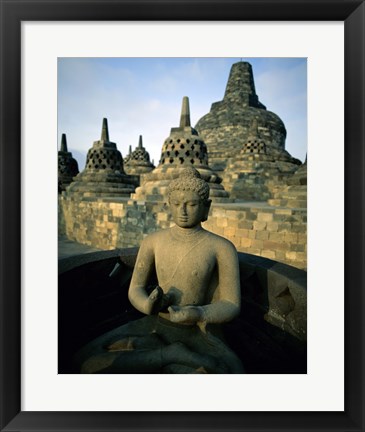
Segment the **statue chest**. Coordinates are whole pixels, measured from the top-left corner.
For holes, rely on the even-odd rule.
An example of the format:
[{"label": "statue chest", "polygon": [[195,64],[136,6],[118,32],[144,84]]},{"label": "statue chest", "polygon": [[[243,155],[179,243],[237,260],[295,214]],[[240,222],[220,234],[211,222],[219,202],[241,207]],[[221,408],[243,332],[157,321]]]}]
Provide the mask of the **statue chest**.
[{"label": "statue chest", "polygon": [[157,252],[155,258],[155,265],[159,284],[165,292],[175,292],[177,299],[176,304],[193,304],[198,303],[202,300],[210,285],[210,282],[215,271],[216,262],[215,257],[212,251],[199,245],[186,244],[170,245],[170,247],[160,248]]}]

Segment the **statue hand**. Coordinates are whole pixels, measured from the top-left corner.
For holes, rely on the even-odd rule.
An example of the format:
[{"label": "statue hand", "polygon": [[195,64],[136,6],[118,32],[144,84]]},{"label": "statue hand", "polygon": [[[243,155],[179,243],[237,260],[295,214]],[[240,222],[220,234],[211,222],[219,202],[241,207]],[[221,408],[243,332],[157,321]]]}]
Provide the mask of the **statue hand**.
[{"label": "statue hand", "polygon": [[151,314],[156,314],[162,310],[166,309],[169,306],[170,302],[170,298],[168,294],[164,294],[162,288],[158,286],[156,286],[154,290],[151,293],[148,298],[149,308]]},{"label": "statue hand", "polygon": [[194,324],[198,322],[203,320],[202,308],[198,306],[169,306],[168,310],[170,314],[170,319],[172,322],[188,324]]}]

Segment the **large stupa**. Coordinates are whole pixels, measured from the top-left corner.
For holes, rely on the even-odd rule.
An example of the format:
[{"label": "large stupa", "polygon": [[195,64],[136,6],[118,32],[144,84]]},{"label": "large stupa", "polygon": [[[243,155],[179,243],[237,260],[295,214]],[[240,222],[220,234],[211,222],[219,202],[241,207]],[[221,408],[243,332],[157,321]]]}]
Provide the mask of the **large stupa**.
[{"label": "large stupa", "polygon": [[279,152],[285,150],[286,130],[284,123],[276,114],[267,110],[265,106],[260,102],[256,91],[251,63],[241,61],[232,65],[223,100],[212,104],[210,112],[201,118],[196,124],[195,128],[208,147],[211,168],[219,173],[227,167],[227,160],[238,157],[244,145],[248,142],[252,123],[256,121],[258,132],[268,149],[273,148]]}]

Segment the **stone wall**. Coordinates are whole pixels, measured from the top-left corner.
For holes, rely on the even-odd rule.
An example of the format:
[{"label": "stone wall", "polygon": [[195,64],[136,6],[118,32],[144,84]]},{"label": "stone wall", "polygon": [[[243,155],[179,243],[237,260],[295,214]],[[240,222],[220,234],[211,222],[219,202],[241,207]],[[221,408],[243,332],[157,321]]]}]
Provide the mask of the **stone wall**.
[{"label": "stone wall", "polygon": [[227,204],[223,206],[216,205],[212,210],[208,221],[204,224],[205,228],[232,241],[238,251],[253,254],[288,264],[301,269],[306,269],[307,261],[307,215],[306,210],[298,209],[288,209],[271,207],[265,204],[258,203],[242,204]]},{"label": "stone wall", "polygon": [[[232,241],[238,251],[268,258],[294,266],[301,269],[306,269],[307,237],[307,214],[305,209],[291,209],[271,207],[264,203],[241,203],[225,204],[213,203],[208,221],[203,224],[205,228]],[[159,229],[168,228],[172,223],[171,218],[164,203],[137,201],[124,198],[117,199],[97,198],[90,198],[78,200],[62,195],[59,200],[59,226],[60,234],[64,234],[71,240],[106,250],[139,246],[141,241],[146,235]]]}]

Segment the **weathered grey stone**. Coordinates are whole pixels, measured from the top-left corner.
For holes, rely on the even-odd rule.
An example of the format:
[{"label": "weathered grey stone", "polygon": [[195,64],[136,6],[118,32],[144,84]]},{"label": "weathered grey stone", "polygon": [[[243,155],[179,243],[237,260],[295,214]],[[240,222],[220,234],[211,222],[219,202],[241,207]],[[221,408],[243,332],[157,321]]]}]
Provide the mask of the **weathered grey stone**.
[{"label": "weathered grey stone", "polygon": [[267,146],[279,149],[285,149],[286,130],[283,121],[275,114],[266,110],[265,106],[260,102],[256,93],[251,65],[247,62],[238,62],[232,66],[223,100],[212,104],[210,112],[204,116],[197,122],[195,127],[205,142],[209,150],[210,164],[213,170],[220,172],[226,168],[228,158],[233,158],[240,153],[244,144],[248,139],[251,125],[254,119],[257,121],[258,129]]},{"label": "weathered grey stone", "polygon": [[190,124],[190,118],[189,101],[187,97],[183,97],[182,110],[180,118],[180,126],[176,128],[171,128],[170,136],[166,139],[162,148],[161,157],[158,167],[149,173],[141,176],[141,186],[138,188],[132,198],[138,200],[153,200],[152,196],[157,195],[161,196],[163,201],[167,199],[167,189],[171,180],[177,178],[182,171],[187,167],[193,167],[197,169],[202,177],[209,183],[211,190],[211,197],[213,201],[218,200],[228,200],[228,195],[221,183],[222,179],[215,173],[211,169],[208,164],[208,157],[207,148],[204,142],[199,136],[197,132]]},{"label": "weathered grey stone", "polygon": [[126,173],[130,175],[135,175],[139,176],[139,175],[147,173],[151,171],[156,167],[150,162],[150,158],[149,154],[143,146],[142,141],[142,135],[139,136],[139,141],[138,145],[132,153],[130,145],[128,156],[124,160],[124,168]]},{"label": "weathered grey stone", "polygon": [[72,153],[68,152],[67,145],[66,134],[62,134],[61,141],[61,147],[58,153],[58,186],[59,192],[64,191],[66,187],[72,182],[74,177],[79,173],[78,164],[76,160],[72,157]]},{"label": "weathered grey stone", "polygon": [[223,183],[230,194],[231,198],[243,200],[256,201],[265,201],[273,197],[276,191],[282,189],[285,184],[286,179],[296,171],[298,167],[299,161],[291,157],[289,153],[283,149],[279,149],[273,146],[268,146],[259,133],[256,118],[254,118],[250,127],[250,132],[247,140],[238,154],[229,159],[223,175]]},{"label": "weathered grey stone", "polygon": [[86,197],[91,196],[98,196],[102,197],[107,196],[129,196],[135,189],[134,178],[125,174],[123,167],[123,161],[121,153],[118,151],[115,143],[109,141],[109,135],[107,119],[103,119],[101,136],[100,140],[94,142],[92,148],[88,151],[85,169],[75,177],[74,182],[65,190],[67,195],[75,194]]},{"label": "weathered grey stone", "polygon": [[268,200],[268,203],[273,206],[278,206],[292,208],[307,208],[307,157],[305,161],[292,175],[286,178],[285,184],[280,187],[276,192],[271,199]]}]

